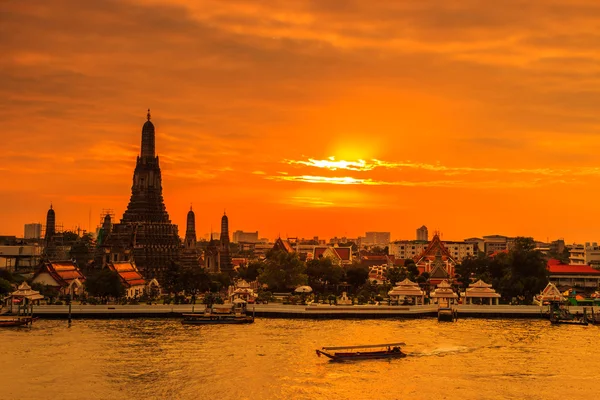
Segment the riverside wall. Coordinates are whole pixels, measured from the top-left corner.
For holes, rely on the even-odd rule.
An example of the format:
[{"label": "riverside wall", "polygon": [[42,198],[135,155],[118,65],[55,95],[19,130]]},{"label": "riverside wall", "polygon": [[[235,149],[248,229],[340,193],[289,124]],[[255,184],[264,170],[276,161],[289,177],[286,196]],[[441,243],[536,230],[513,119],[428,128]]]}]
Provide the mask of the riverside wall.
[{"label": "riverside wall", "polygon": [[[311,306],[272,304],[248,305],[248,312],[253,313],[256,317],[275,318],[339,319],[416,318],[437,317],[437,305],[413,306],[359,305],[350,306],[320,305]],[[72,304],[70,312],[70,318],[75,319],[106,319],[129,318],[180,318],[187,313],[204,311],[205,305],[86,305]],[[547,318],[548,307],[516,305],[457,305],[458,318],[526,318],[543,319]],[[69,315],[69,306],[43,305],[34,307],[33,314],[41,318],[68,319]],[[585,307],[570,307],[571,313],[583,312]],[[594,312],[600,312],[600,307],[595,307]],[[586,307],[587,312],[591,313],[591,307]]]}]

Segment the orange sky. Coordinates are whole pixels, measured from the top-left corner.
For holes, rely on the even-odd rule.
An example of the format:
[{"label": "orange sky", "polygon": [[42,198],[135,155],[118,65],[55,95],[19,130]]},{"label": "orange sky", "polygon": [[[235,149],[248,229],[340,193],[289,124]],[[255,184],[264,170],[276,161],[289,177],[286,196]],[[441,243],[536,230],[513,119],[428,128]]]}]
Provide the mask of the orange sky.
[{"label": "orange sky", "polygon": [[600,4],[592,0],[503,1],[501,7],[477,0],[450,1],[254,0],[120,0],[85,2],[77,0],[8,0],[0,3],[0,107],[1,135],[0,234],[23,235],[23,223],[42,221],[51,201],[64,228],[88,228],[90,209],[92,229],[99,223],[101,208],[113,208],[119,218],[127,205],[146,109],[150,107],[157,132],[156,144],[162,167],[164,195],[168,212],[183,234],[186,212],[193,202],[199,236],[217,228],[224,208],[228,212],[231,230],[259,230],[260,236],[356,236],[372,230],[392,231],[392,239],[414,239],[417,226],[440,230],[448,240],[490,234],[531,235],[540,240],[563,238],[568,242],[599,240],[600,219],[593,200],[600,194],[600,171],[596,161],[600,148],[600,66],[598,25]]}]

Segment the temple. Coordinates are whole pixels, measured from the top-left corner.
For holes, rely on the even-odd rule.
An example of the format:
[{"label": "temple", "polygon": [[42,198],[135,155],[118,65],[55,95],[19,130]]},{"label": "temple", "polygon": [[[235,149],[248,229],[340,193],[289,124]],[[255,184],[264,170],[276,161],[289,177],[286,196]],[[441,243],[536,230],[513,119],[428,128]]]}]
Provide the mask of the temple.
[{"label": "temple", "polygon": [[55,239],[56,235],[56,219],[55,212],[51,203],[47,215],[45,228],[44,241],[44,250],[43,254],[45,258],[50,259],[56,259],[58,251],[57,250],[57,244]]},{"label": "temple", "polygon": [[229,274],[233,272],[234,268],[230,251],[230,244],[228,222],[228,218],[226,214],[224,214],[221,220],[221,229],[220,240],[214,239],[211,231],[210,241],[204,253],[204,266],[207,272],[214,273],[225,273]]},{"label": "temple", "polygon": [[142,128],[141,153],[137,158],[134,173],[130,201],[119,223],[112,224],[102,244],[102,267],[111,262],[134,261],[141,274],[147,279],[156,278],[160,281],[169,263],[179,259],[181,243],[179,238],[177,225],[171,223],[163,199],[161,173],[159,162],[159,158],[155,153],[155,129],[148,109],[147,119]]},{"label": "temple", "polygon": [[190,210],[187,215],[187,222],[185,240],[184,238],[183,248],[181,256],[181,264],[185,267],[196,268],[200,268],[200,255],[198,251],[196,246],[197,240],[195,224],[195,216],[194,212],[190,206]]},{"label": "temple", "polygon": [[421,273],[426,272],[430,274],[429,282],[432,284],[438,284],[445,280],[448,281],[452,281],[455,272],[454,269],[457,262],[455,258],[450,253],[441,241],[439,237],[439,233],[436,232],[428,246],[419,257],[414,258],[415,262]]},{"label": "temple", "polygon": [[225,212],[221,220],[220,252],[219,257],[219,266],[220,272],[227,273],[231,273],[233,270],[233,266],[231,257],[230,252],[230,242],[228,224],[228,218]]}]

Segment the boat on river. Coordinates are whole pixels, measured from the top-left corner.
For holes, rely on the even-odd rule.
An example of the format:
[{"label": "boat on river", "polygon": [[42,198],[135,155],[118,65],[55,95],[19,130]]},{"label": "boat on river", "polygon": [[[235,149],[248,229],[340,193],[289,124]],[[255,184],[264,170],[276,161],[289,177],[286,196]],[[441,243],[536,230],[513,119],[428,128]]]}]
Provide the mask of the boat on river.
[{"label": "boat on river", "polygon": [[585,309],[583,314],[575,313],[576,314],[571,313],[569,309],[562,304],[554,303],[550,305],[550,312],[549,319],[551,324],[556,325],[562,324],[569,325],[581,325],[586,326],[589,324]]},{"label": "boat on river", "polygon": [[376,359],[399,358],[406,357],[406,354],[402,352],[400,346],[404,346],[406,343],[389,343],[387,344],[357,345],[351,346],[325,347],[316,350],[316,354],[320,357],[322,355],[333,361],[343,361],[353,360]]},{"label": "boat on river", "polygon": [[183,314],[182,324],[200,325],[211,324],[246,324],[254,322],[254,316],[246,315],[246,302],[242,300],[236,300],[232,303],[207,306],[204,313],[197,313]]}]

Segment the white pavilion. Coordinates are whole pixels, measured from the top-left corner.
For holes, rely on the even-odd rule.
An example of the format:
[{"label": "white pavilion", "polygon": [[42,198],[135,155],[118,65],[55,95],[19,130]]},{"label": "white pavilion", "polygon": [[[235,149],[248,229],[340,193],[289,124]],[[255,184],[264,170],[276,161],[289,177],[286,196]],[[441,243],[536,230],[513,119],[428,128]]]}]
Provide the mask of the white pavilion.
[{"label": "white pavilion", "polygon": [[229,294],[229,300],[233,303],[236,299],[240,299],[245,301],[249,303],[253,303],[257,296],[255,292],[251,287],[249,283],[244,280],[240,280],[235,283],[235,286],[230,286],[228,296]]},{"label": "white pavilion", "polygon": [[480,279],[476,282],[469,285],[465,292],[463,296],[465,299],[465,304],[473,304],[473,299],[480,299],[483,305],[484,299],[489,299],[489,305],[498,305],[501,295],[497,293],[492,287],[492,285],[486,283]]},{"label": "white pavilion", "polygon": [[447,280],[444,280],[438,284],[435,290],[431,292],[430,296],[432,300],[436,300],[433,302],[440,304],[446,303],[449,305],[454,304],[458,301],[458,296],[453,290],[451,286]]},{"label": "white pavilion", "polygon": [[399,303],[406,298],[411,298],[414,305],[419,305],[419,300],[420,304],[424,304],[424,292],[420,288],[418,284],[406,278],[406,279],[396,285],[393,289],[388,292],[391,300]]}]

